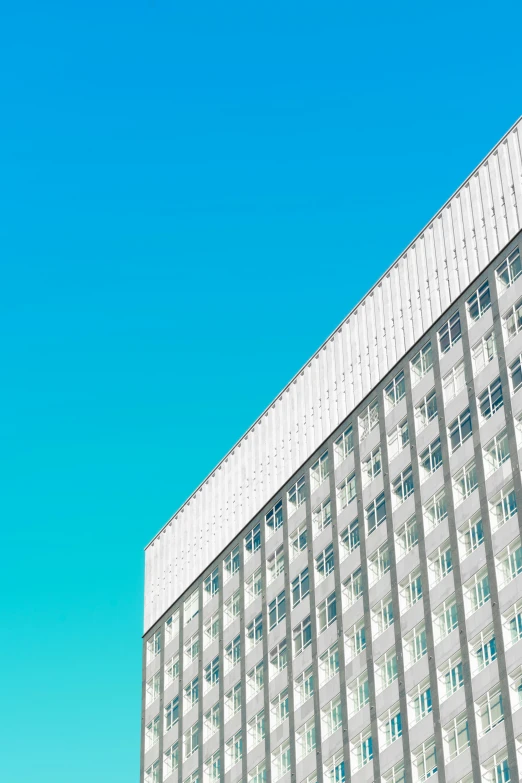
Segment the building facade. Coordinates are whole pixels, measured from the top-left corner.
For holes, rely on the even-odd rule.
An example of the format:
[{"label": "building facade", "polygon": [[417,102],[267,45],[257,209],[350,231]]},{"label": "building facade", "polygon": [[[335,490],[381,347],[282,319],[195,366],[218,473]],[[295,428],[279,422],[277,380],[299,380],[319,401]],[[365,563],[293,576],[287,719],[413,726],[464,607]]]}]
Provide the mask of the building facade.
[{"label": "building facade", "polygon": [[147,548],[143,681],[142,782],[147,783],[237,783],[339,783],[350,780],[420,783],[429,778],[446,783],[519,781],[522,777],[522,525],[522,481],[519,450],[522,446],[522,274],[520,217],[522,173],[518,122],[349,317]]}]

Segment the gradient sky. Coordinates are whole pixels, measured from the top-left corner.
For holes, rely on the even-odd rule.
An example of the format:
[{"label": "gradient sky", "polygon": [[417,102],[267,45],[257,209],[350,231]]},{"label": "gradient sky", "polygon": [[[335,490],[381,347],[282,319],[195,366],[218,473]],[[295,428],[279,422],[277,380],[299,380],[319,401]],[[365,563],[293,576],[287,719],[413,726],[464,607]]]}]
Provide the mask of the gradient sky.
[{"label": "gradient sky", "polygon": [[138,783],[143,576],[143,547],[521,114],[520,3],[414,2],[209,2],[165,0],[28,1],[3,5],[0,31],[0,199],[2,372],[0,476],[2,505],[0,779],[6,783]]}]

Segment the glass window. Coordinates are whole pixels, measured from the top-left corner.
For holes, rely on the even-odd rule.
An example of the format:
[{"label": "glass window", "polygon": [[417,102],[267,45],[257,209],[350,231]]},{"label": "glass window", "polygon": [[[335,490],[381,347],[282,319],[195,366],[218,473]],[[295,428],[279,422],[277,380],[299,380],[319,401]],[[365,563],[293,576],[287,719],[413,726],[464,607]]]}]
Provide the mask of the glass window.
[{"label": "glass window", "polygon": [[504,719],[503,702],[500,688],[499,686],[492,689],[477,701],[478,732],[480,737],[486,734]]},{"label": "glass window", "polygon": [[497,657],[496,641],[493,626],[489,626],[483,630],[474,638],[470,644],[470,654],[472,666],[472,672],[476,674],[492,663]]},{"label": "glass window", "polygon": [[163,761],[163,770],[165,779],[171,775],[179,766],[179,755],[178,744],[177,742],[172,745],[164,752]]},{"label": "glass window", "polygon": [[324,630],[336,620],[336,596],[334,591],[323,601],[319,603],[317,608],[318,628],[319,633]]},{"label": "glass window", "polygon": [[369,535],[381,524],[386,521],[386,506],[384,493],[380,493],[365,509],[365,514],[367,530],[367,534]]},{"label": "glass window", "polygon": [[518,576],[522,571],[522,546],[518,538],[507,546],[497,557],[497,567],[499,588],[502,588]]},{"label": "glass window", "polygon": [[376,663],[376,687],[377,693],[381,692],[393,682],[398,676],[398,669],[395,648],[390,648]]},{"label": "glass window", "polygon": [[417,545],[418,541],[418,534],[416,518],[413,515],[409,520],[396,531],[396,555],[398,560],[403,557]]},{"label": "glass window", "polygon": [[500,378],[498,378],[490,384],[478,397],[478,406],[480,414],[483,420],[489,419],[497,410],[503,406],[503,395],[501,382]]},{"label": "glass window", "polygon": [[286,639],[285,639],[277,645],[270,653],[269,660],[270,658],[270,674],[271,678],[275,676],[287,667],[288,659],[288,652]]},{"label": "glass window", "polygon": [[359,567],[344,581],[342,586],[343,602],[344,609],[348,608],[356,602],[362,595],[362,569]]},{"label": "glass window", "polygon": [[157,630],[152,637],[148,639],[146,644],[147,650],[147,663],[150,663],[159,653],[161,649],[161,631]]},{"label": "glass window", "polygon": [[410,465],[398,475],[392,482],[392,491],[395,501],[395,505],[397,506],[403,503],[409,496],[413,494],[414,488],[412,469],[412,465]]},{"label": "glass window", "polygon": [[432,711],[432,701],[430,683],[429,677],[417,685],[408,695],[408,706],[411,725],[416,724]]},{"label": "glass window", "polygon": [[238,545],[227,555],[224,560],[224,576],[225,580],[230,579],[234,574],[239,572],[240,562],[240,550]]},{"label": "glass window", "polygon": [[460,653],[448,659],[440,668],[438,676],[440,685],[439,689],[439,693],[441,701],[448,698],[464,685],[463,665]]},{"label": "glass window", "polygon": [[427,426],[437,415],[437,402],[435,389],[425,395],[419,404],[415,408],[416,429],[418,433]]},{"label": "glass window", "polygon": [[446,353],[461,338],[461,329],[460,316],[458,312],[455,312],[452,316],[441,328],[438,333],[440,352],[442,354]]},{"label": "glass window", "polygon": [[322,720],[324,737],[326,738],[332,735],[342,724],[342,718],[341,701],[340,696],[337,696],[322,709]]},{"label": "glass window", "polygon": [[335,642],[327,651],[320,656],[319,661],[319,670],[322,684],[334,676],[339,670],[339,651],[337,642]]},{"label": "glass window", "polygon": [[409,437],[408,422],[405,417],[388,435],[388,457],[391,459],[398,455],[405,447],[409,442]]},{"label": "glass window", "polygon": [[308,616],[293,629],[293,633],[294,655],[297,656],[311,643],[312,633],[310,616]]},{"label": "glass window", "polygon": [[458,505],[471,495],[472,492],[477,488],[478,484],[475,461],[473,458],[459,471],[455,475],[453,480],[455,500],[455,505]]},{"label": "glass window", "polygon": [[286,617],[286,609],[285,592],[283,589],[275,599],[270,602],[268,607],[269,629],[270,631]]},{"label": "glass window", "polygon": [[431,498],[427,502],[424,506],[424,516],[426,527],[426,532],[430,532],[447,517],[447,508],[445,490],[441,489]]},{"label": "glass window", "polygon": [[261,641],[263,636],[263,619],[262,614],[258,614],[246,627],[246,639],[248,648],[251,649]]},{"label": "glass window", "polygon": [[430,585],[433,586],[439,582],[453,570],[452,556],[449,541],[446,541],[430,554],[429,559],[429,569]]},{"label": "glass window", "polygon": [[283,525],[283,517],[282,500],[279,500],[266,515],[265,519],[267,534],[268,537]]},{"label": "glass window", "polygon": [[465,385],[464,362],[462,359],[443,377],[443,390],[444,402],[447,403],[456,396]]},{"label": "glass window", "polygon": [[305,522],[300,525],[290,536],[290,553],[293,558],[299,555],[301,552],[306,550],[307,546],[307,527]]},{"label": "glass window", "polygon": [[373,450],[370,454],[362,463],[363,484],[366,485],[372,481],[381,471],[381,450],[379,445],[377,448]]},{"label": "glass window", "polygon": [[522,328],[522,299],[521,299],[507,311],[503,318],[504,329],[506,342],[508,342],[516,336]]},{"label": "glass window", "polygon": [[443,733],[446,758],[448,762],[452,760],[469,746],[469,733],[467,717],[466,713],[462,713],[443,728]]},{"label": "glass window", "polygon": [[458,415],[451,423],[448,428],[448,435],[451,453],[454,453],[467,439],[472,433],[472,424],[470,410],[468,407]]},{"label": "glass window", "polygon": [[408,610],[410,608],[422,598],[422,581],[419,567],[413,571],[409,573],[407,577],[401,582],[399,591],[401,608],[403,612]]},{"label": "glass window", "polygon": [[272,753],[272,779],[274,782],[280,779],[290,768],[290,741],[288,740],[276,748]]},{"label": "glass window", "polygon": [[264,710],[261,710],[249,721],[247,729],[248,743],[249,749],[251,749],[260,743],[265,737],[265,723]]},{"label": "glass window", "polygon": [[218,731],[220,726],[220,712],[219,703],[215,703],[204,715],[203,721],[204,739],[206,741]]},{"label": "glass window", "polygon": [[367,764],[373,759],[373,748],[371,730],[367,728],[367,730],[358,735],[351,743],[351,748],[352,770],[354,772],[360,769]]},{"label": "glass window", "polygon": [[391,563],[388,544],[384,543],[376,550],[372,553],[368,559],[368,577],[370,585],[374,584],[385,574],[390,570]]},{"label": "glass window", "polygon": [[438,643],[458,627],[458,613],[456,600],[454,595],[452,595],[436,608],[433,614],[433,622],[435,643]]},{"label": "glass window", "polygon": [[155,744],[159,741],[159,737],[160,721],[159,714],[153,718],[153,720],[146,725],[145,732],[145,750],[148,750]]},{"label": "glass window", "polygon": [[433,366],[431,342],[427,342],[423,347],[413,358],[411,361],[412,385],[415,385]]},{"label": "glass window", "polygon": [[464,589],[464,595],[467,614],[471,614],[477,610],[490,600],[490,586],[487,566],[475,574],[472,579],[467,582]]},{"label": "glass window", "polygon": [[318,578],[322,580],[331,573],[334,571],[334,555],[333,544],[329,544],[315,559],[316,567]]},{"label": "glass window", "polygon": [[[241,604],[241,599],[240,592],[238,589],[224,604],[224,622],[225,628],[239,616]],[[247,598],[250,595],[248,581],[245,590]],[[253,582],[249,585],[253,590]],[[261,575],[261,569],[259,569],[259,578]]]},{"label": "glass window", "polygon": [[315,750],[316,746],[315,718],[312,718],[305,724],[296,730],[296,752],[297,760],[300,761]]},{"label": "glass window", "polygon": [[501,432],[496,435],[486,446],[484,450],[484,459],[486,476],[490,475],[509,459],[509,448],[508,437],[506,427]]},{"label": "glass window", "polygon": [[405,379],[404,372],[402,371],[385,387],[384,396],[388,411],[391,409],[405,396]]},{"label": "glass window", "polygon": [[307,596],[309,592],[309,574],[308,567],[305,567],[301,572],[292,582],[291,588],[292,596],[292,606],[293,608],[299,604],[303,598]]},{"label": "glass window", "polygon": [[483,314],[491,307],[491,299],[489,285],[488,281],[484,281],[467,301],[466,305],[469,318],[471,323],[478,321]]},{"label": "glass window", "polygon": [[493,331],[490,331],[487,335],[483,336],[479,342],[472,348],[472,360],[474,375],[477,375],[496,355],[496,345]]},{"label": "glass window", "polygon": [[271,712],[274,724],[276,726],[280,725],[289,716],[289,705],[288,688],[284,688],[271,702]]},{"label": "glass window", "polygon": [[267,573],[268,583],[273,582],[278,576],[284,572],[285,563],[284,550],[283,544],[267,557]]},{"label": "glass window", "polygon": [[413,765],[415,773],[415,779],[418,783],[422,783],[437,773],[437,763],[435,743],[432,737],[415,749],[413,753]]},{"label": "glass window", "polygon": [[381,747],[386,748],[387,747],[402,736],[402,723],[399,705],[396,704],[379,717],[379,728],[381,735]]},{"label": "glass window", "polygon": [[432,441],[428,447],[421,452],[420,457],[421,476],[425,479],[426,478],[437,470],[442,465],[442,455],[440,438],[438,437],[433,441]]},{"label": "glass window", "polygon": [[169,659],[165,665],[164,682],[164,686],[165,690],[168,687],[179,678],[179,658],[178,654],[177,654]]},{"label": "glass window", "polygon": [[219,569],[215,568],[211,573],[204,581],[204,594],[206,602],[218,593],[219,589]]},{"label": "glass window", "polygon": [[512,285],[521,273],[522,267],[519,251],[517,247],[496,269],[496,274],[500,293]]},{"label": "glass window", "polygon": [[405,667],[408,668],[418,661],[422,657],[427,653],[427,646],[425,628],[424,622],[420,622],[410,633],[403,637],[403,642]]},{"label": "glass window", "polygon": [[225,770],[228,771],[237,763],[242,759],[242,755],[243,746],[241,729],[231,738],[225,742]]},{"label": "glass window", "polygon": [[[251,576],[246,579],[245,584],[245,602],[248,607],[254,600],[260,596],[262,591],[262,569],[258,567]],[[239,591],[237,591],[231,599],[225,603],[225,611],[228,611],[227,607],[232,599],[237,599],[237,607],[234,602],[234,617],[238,615],[240,610],[239,599]]]},{"label": "glass window", "polygon": [[349,426],[338,439],[334,442],[334,453],[336,466],[346,459],[352,452],[354,447],[353,444],[353,431],[352,426]]},{"label": "glass window", "polygon": [[146,683],[146,706],[150,706],[159,696],[160,692],[160,675],[157,671]]},{"label": "glass window", "polygon": [[[366,648],[366,641],[364,620],[361,620],[349,629],[346,633],[346,657],[348,661],[354,658]],[[521,622],[521,629],[522,627],[522,620]]]},{"label": "glass window", "polygon": [[392,598],[390,593],[384,598],[380,600],[372,609],[372,621],[373,635],[375,637],[384,632],[394,621]]},{"label": "glass window", "polygon": [[483,532],[483,526],[480,512],[471,517],[459,531],[459,546],[462,559],[466,557],[470,554],[482,544],[484,539]]},{"label": "glass window", "polygon": [[313,696],[314,690],[313,668],[311,665],[295,679],[295,705],[296,707],[300,706],[310,698]]},{"label": "glass window", "polygon": [[317,461],[312,466],[310,470],[311,488],[312,492],[319,487],[329,474],[329,466],[328,451],[325,451]]},{"label": "glass window", "polygon": [[517,511],[517,505],[513,482],[510,482],[503,487],[501,491],[490,500],[490,511],[493,531],[495,531],[509,520]]},{"label": "glass window", "polygon": [[360,538],[358,520],[355,519],[341,532],[340,537],[341,549],[340,554],[341,560],[360,546]]},{"label": "glass window", "polygon": [[176,725],[179,719],[179,697],[177,696],[167,704],[165,708],[165,729],[167,730],[171,728]]},{"label": "glass window", "polygon": [[177,610],[165,621],[165,644],[167,645],[179,632],[179,611]]},{"label": "glass window", "polygon": [[519,355],[514,362],[512,362],[509,368],[509,375],[513,394],[517,392],[522,385],[522,355]]},{"label": "glass window", "polygon": [[329,497],[321,503],[312,513],[312,520],[314,535],[318,535],[330,525],[331,521],[331,502]]},{"label": "glass window", "polygon": [[288,516],[292,515],[305,501],[306,497],[305,478],[303,475],[288,491]]},{"label": "glass window", "polygon": [[376,398],[365,410],[359,417],[359,430],[360,440],[363,440],[378,423],[379,419],[378,402]]},{"label": "glass window", "polygon": [[367,670],[360,675],[352,682],[348,685],[348,703],[349,715],[352,716],[369,703],[369,687]]},{"label": "glass window", "polygon": [[261,548],[261,526],[259,522],[245,537],[244,541],[245,543],[245,554],[247,558],[248,558]]},{"label": "glass window", "polygon": [[353,474],[343,480],[337,488],[337,505],[338,511],[340,511],[356,498],[356,477],[354,472]]}]

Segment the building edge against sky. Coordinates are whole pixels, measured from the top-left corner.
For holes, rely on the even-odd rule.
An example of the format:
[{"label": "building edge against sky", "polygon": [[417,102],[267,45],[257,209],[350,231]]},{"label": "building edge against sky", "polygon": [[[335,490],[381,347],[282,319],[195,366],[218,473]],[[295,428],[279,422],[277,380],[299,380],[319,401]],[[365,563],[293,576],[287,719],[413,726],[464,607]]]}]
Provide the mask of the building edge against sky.
[{"label": "building edge against sky", "polygon": [[274,401],[148,545],[145,552],[145,601],[144,624],[146,632],[248,523],[291,476],[455,300],[469,284],[517,234],[521,226],[522,184],[521,122],[520,118],[464,183]]}]

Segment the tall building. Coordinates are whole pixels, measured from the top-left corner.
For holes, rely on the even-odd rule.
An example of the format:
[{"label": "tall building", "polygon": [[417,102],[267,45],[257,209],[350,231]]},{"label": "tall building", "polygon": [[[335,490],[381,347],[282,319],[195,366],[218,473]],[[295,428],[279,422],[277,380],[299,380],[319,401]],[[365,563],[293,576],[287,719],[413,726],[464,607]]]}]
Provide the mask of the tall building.
[{"label": "tall building", "polygon": [[412,782],[466,783],[480,780],[502,783],[522,780],[522,513],[522,482],[519,450],[522,446],[522,189],[521,120],[514,126],[146,548],[142,779],[146,783],[265,783]]}]

